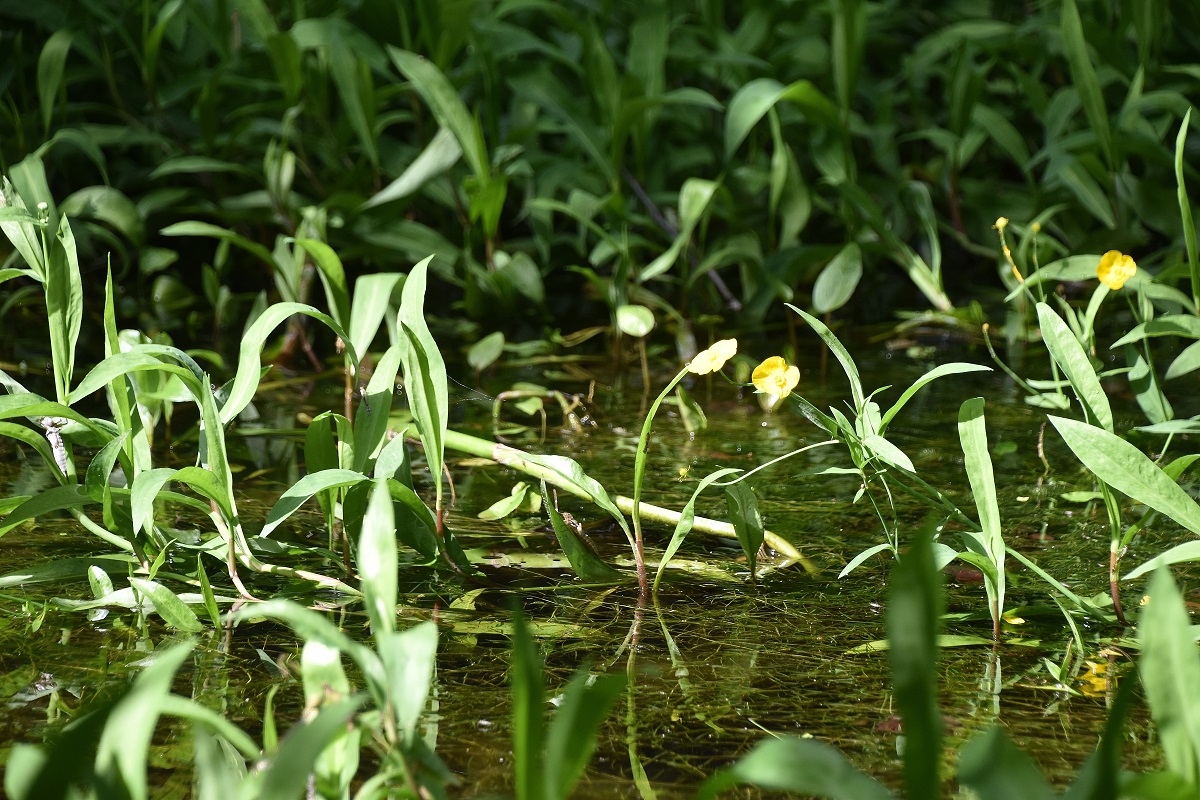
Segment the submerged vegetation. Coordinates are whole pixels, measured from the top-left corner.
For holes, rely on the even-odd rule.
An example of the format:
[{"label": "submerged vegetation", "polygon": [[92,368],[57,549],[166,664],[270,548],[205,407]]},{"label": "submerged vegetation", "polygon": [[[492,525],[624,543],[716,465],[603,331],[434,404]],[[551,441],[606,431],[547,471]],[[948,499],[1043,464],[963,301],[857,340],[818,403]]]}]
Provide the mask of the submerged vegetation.
[{"label": "submerged vegetation", "polygon": [[[887,638],[857,652],[887,650],[903,744],[899,762],[907,797],[934,798],[955,784],[982,798],[1051,797],[1049,783],[997,725],[967,737],[949,770],[937,695],[939,646],[1042,647],[1044,673],[1067,695],[1090,656],[1131,652],[1163,757],[1160,771],[1121,774],[1123,727],[1137,701],[1130,675],[1108,676],[1109,723],[1067,791],[1070,798],[1194,797],[1200,789],[1200,666],[1184,597],[1170,571],[1195,569],[1200,541],[1171,542],[1128,570],[1125,555],[1151,531],[1200,533],[1191,447],[1200,425],[1185,385],[1200,367],[1200,259],[1190,198],[1191,114],[1199,17],[1192,3],[1046,3],[1013,19],[980,16],[977,3],[749,2],[735,14],[722,3],[357,2],[346,3],[51,1],[0,5],[10,68],[0,73],[0,227],[10,248],[0,273],[0,322],[8,332],[1,357],[0,438],[39,464],[45,483],[0,497],[0,537],[63,516],[89,556],[32,563],[0,577],[11,618],[37,632],[51,605],[19,593],[48,582],[56,609],[136,618],[147,659],[121,692],[71,708],[43,742],[6,744],[4,788],[10,798],[150,797],[162,716],[190,735],[188,790],[200,797],[447,797],[457,781],[429,727],[437,713],[440,599],[496,589],[514,608],[498,631],[511,641],[511,791],[522,800],[568,797],[585,774],[610,713],[625,698],[629,777],[642,797],[658,796],[638,753],[636,700],[645,622],[657,618],[684,701],[690,681],[662,613],[664,579],[695,531],[737,542],[704,554],[702,568],[751,592],[786,569],[817,570],[803,543],[767,530],[756,485],[780,480],[852,485],[847,508],[868,508],[876,542],[848,559],[839,577],[888,561]],[[958,386],[995,369],[1041,414],[1036,447],[1057,436],[1079,466],[1055,465],[1064,498],[1104,517],[1108,556],[1093,597],[1014,542],[984,396],[960,401],[955,480],[932,476],[896,432],[932,381]],[[612,591],[634,598],[629,636],[604,664],[581,666],[549,702],[531,592],[467,544],[454,514],[453,452],[505,468],[516,486],[480,516],[545,515],[571,576],[544,579],[603,603]],[[636,347],[642,404],[629,473],[597,480],[586,459],[588,401],[563,389],[520,383],[493,399],[494,440],[455,424],[447,354],[460,345],[477,376],[498,363],[556,365],[562,385],[602,334],[619,360]],[[818,432],[772,458],[700,474],[680,511],[649,504],[668,426],[691,436],[708,424],[695,387],[722,380],[757,398],[764,415],[797,413]],[[291,630],[304,708],[281,710],[271,690],[253,727],[176,689],[201,640],[269,626]],[[339,383],[337,404],[302,420],[303,471],[288,475],[265,514],[247,513],[232,438],[255,429],[271,369],[328,371]],[[777,734],[687,786],[708,798],[738,784],[842,798],[892,796],[829,744]],[[882,316],[881,297],[918,309],[899,326],[983,334],[969,361],[940,360],[899,392],[870,386],[840,322]],[[801,378],[800,350],[832,354],[847,388],[827,407]],[[627,562],[593,543],[558,494],[593,505],[630,548]],[[945,614],[942,571],[975,569],[984,592],[969,613]],[[1069,642],[1061,651],[1021,639],[1022,615],[1050,618]],[[562,409],[564,439],[547,437],[547,400]],[[504,403],[541,422],[540,429],[501,421]],[[697,515],[721,488],[727,521]],[[1004,689],[995,660],[989,698]]]}]

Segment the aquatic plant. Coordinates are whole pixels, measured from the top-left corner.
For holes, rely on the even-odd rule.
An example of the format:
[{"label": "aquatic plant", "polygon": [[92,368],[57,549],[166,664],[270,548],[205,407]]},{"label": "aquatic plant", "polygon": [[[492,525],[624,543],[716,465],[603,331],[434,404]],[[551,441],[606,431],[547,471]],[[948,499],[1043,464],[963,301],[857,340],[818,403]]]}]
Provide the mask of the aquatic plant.
[{"label": "aquatic plant", "polygon": [[[1192,797],[1200,790],[1200,728],[1195,724],[1200,704],[1192,688],[1200,677],[1200,659],[1183,599],[1168,570],[1157,569],[1137,628],[1141,649],[1138,672],[1167,757],[1167,770],[1133,775],[1122,770],[1123,728],[1132,703],[1132,679],[1123,676],[1095,751],[1083,764],[1063,796],[1075,798]],[[893,567],[887,608],[888,650],[897,709],[902,719],[904,796],[911,798],[942,798],[944,781],[943,722],[937,699],[936,675],[937,637],[942,611],[942,583],[930,534],[916,536],[911,548]],[[763,741],[732,766],[715,772],[700,789],[698,797],[707,800],[738,784],[844,800],[883,800],[897,796],[857,768],[836,747],[811,739],[781,736]],[[956,781],[982,800],[1007,800],[1014,797],[1049,798],[1056,796],[1028,754],[1017,747],[998,724],[971,737],[958,752]]]}]

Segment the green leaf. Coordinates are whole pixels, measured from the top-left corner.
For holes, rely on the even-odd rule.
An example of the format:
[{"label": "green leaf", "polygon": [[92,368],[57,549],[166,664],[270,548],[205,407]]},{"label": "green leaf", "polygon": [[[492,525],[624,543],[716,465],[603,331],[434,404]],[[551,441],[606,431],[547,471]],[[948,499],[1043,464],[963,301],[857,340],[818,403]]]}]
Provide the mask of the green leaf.
[{"label": "green leaf", "polygon": [[673,265],[690,242],[693,232],[711,201],[720,184],[714,181],[697,178],[687,178],[680,190],[679,201],[680,230],[670,248],[637,273],[638,282],[643,283],[668,271]]},{"label": "green leaf", "polygon": [[512,714],[513,738],[513,788],[517,800],[556,800],[544,796],[544,766],[543,751],[545,690],[543,683],[543,664],[523,613],[516,611],[513,622],[512,658],[509,674],[509,681],[513,691]]},{"label": "green leaf", "polygon": [[393,399],[397,396],[396,377],[400,366],[401,354],[400,348],[393,346],[378,360],[365,391],[367,395],[360,404],[353,425],[353,453],[352,466],[354,470],[366,474],[370,460],[386,445]]},{"label": "green leaf", "polygon": [[131,577],[130,584],[145,597],[149,598],[156,610],[166,623],[175,629],[188,633],[198,632],[204,628],[194,612],[174,593],[166,587],[154,581]]},{"label": "green leaf", "polygon": [[1174,411],[1170,402],[1162,391],[1157,374],[1151,364],[1139,350],[1130,344],[1123,348],[1125,359],[1130,368],[1127,378],[1137,400],[1138,405],[1151,423],[1162,423],[1174,417]]},{"label": "green leaf", "polygon": [[1070,157],[1054,163],[1050,174],[1058,179],[1073,194],[1083,207],[1108,229],[1112,230],[1116,228],[1116,222],[1109,199],[1102,188],[1083,165],[1078,158]]},{"label": "green leaf", "polygon": [[812,301],[814,310],[819,314],[825,314],[841,308],[851,299],[862,275],[862,264],[861,249],[857,243],[851,242],[843,247],[820,273],[813,287]]},{"label": "green leaf", "polygon": [[715,773],[702,784],[697,794],[698,800],[713,800],[726,789],[741,784],[749,784],[760,788],[842,800],[893,800],[894,796],[874,779],[858,771],[840,751],[820,741],[795,737],[766,738],[733,766]]},{"label": "green leaf", "polygon": [[44,281],[46,273],[45,256],[41,243],[41,238],[39,229],[43,227],[38,218],[29,212],[24,201],[7,177],[0,176],[1,201],[0,206],[0,228],[28,266],[35,274],[40,281]]},{"label": "green leaf", "polygon": [[765,527],[754,491],[747,481],[741,481],[726,488],[726,500],[730,521],[733,525],[740,545],[747,558],[752,582],[756,581],[757,557],[765,537]]},{"label": "green leaf", "polygon": [[1183,562],[1200,561],[1200,541],[1188,541],[1170,548],[1148,560],[1122,577],[1124,581],[1133,580],[1160,567]]},{"label": "green leaf", "polygon": [[[574,493],[588,498],[611,516],[628,538],[633,538],[627,520],[600,483],[585,473],[583,469],[575,460],[565,456],[532,454],[498,444],[490,455],[499,463],[529,474],[537,475],[538,468],[548,470],[556,477],[550,481],[561,487],[569,486]],[[456,437],[461,436],[454,432],[450,432]]]},{"label": "green leaf", "polygon": [[[143,371],[157,371],[180,377],[196,399],[199,406],[201,392],[205,390],[211,391],[201,372],[199,381],[193,370],[187,367],[168,363],[161,360],[151,348],[162,348],[157,345],[140,345],[131,350],[111,354],[94,367],[69,394],[66,402],[74,404],[95,392],[120,380],[122,376]],[[195,366],[194,361],[180,350],[178,354]]]},{"label": "green leaf", "polygon": [[971,113],[972,121],[991,138],[1019,169],[1028,173],[1027,165],[1030,160],[1030,153],[1024,137],[1018,129],[1001,112],[990,106],[983,103],[977,103],[972,108]]},{"label": "green leaf", "polygon": [[786,87],[772,78],[760,78],[748,82],[739,89],[729,103],[724,132],[725,158],[729,160],[757,123],[777,104],[785,100],[792,102],[812,121],[821,125],[833,126],[837,124],[838,114],[836,107],[809,80],[799,80]]},{"label": "green leaf", "polygon": [[700,494],[714,482],[742,471],[735,468],[725,468],[714,471],[701,480],[682,510],[671,539],[660,559],[659,565],[654,578],[653,587],[656,592],[663,574],[668,564],[693,528],[695,516],[694,506]]},{"label": "green leaf", "polygon": [[88,496],[83,486],[76,484],[67,484],[49,488],[26,500],[0,519],[0,537],[24,522],[50,512],[79,507],[97,502]]},{"label": "green leaf", "polygon": [[1166,567],[1155,571],[1149,587],[1150,600],[1141,614],[1138,631],[1142,651],[1139,668],[1148,703],[1170,770],[1196,786],[1200,786],[1200,700],[1194,688],[1200,685],[1200,662],[1191,632],[1191,621],[1175,582]]},{"label": "green leaf", "polygon": [[1016,747],[999,726],[993,726],[983,733],[976,735],[963,747],[959,762],[958,780],[972,789],[980,800],[1008,800],[1015,798],[1034,800],[1051,800],[1054,794],[1028,754]]},{"label": "green leaf", "polygon": [[1089,421],[1109,432],[1113,431],[1113,418],[1108,399],[1087,354],[1061,317],[1046,303],[1037,303],[1037,312],[1044,342],[1051,355],[1065,374],[1081,404]]},{"label": "green leaf", "polygon": [[1109,346],[1113,349],[1148,338],[1166,336],[1176,336],[1187,338],[1200,339],[1200,318],[1189,314],[1176,314],[1163,316],[1135,326],[1127,333]]},{"label": "green leaf", "polygon": [[160,234],[166,236],[209,237],[233,244],[257,257],[273,270],[276,266],[273,256],[267,248],[232,231],[210,223],[192,220],[175,223],[160,230]]},{"label": "green leaf", "polygon": [[315,640],[349,655],[355,662],[366,678],[373,697],[380,706],[386,704],[387,682],[382,663],[377,655],[368,647],[352,640],[325,617],[290,600],[272,599],[233,611],[230,616],[235,624],[257,619],[272,619],[288,624],[300,639]]},{"label": "green leaf", "polygon": [[788,307],[801,316],[826,344],[837,358],[849,380],[855,411],[861,413],[865,406],[865,398],[860,377],[856,366],[851,356],[839,339],[818,319],[794,306],[789,303]]},{"label": "green leaf", "polygon": [[464,151],[455,136],[448,128],[442,127],[419,155],[405,170],[402,174],[370,198],[361,207],[361,211],[406,197],[416,192],[433,179],[443,174],[459,161]]},{"label": "green leaf", "polygon": [[390,493],[385,480],[375,482],[363,521],[356,562],[360,573],[364,598],[373,633],[377,641],[395,629],[397,590],[398,558],[395,538],[396,530]]},{"label": "green leaf", "polygon": [[910,472],[916,472],[915,467],[907,455],[891,442],[877,434],[869,434],[862,438],[862,445],[873,454],[887,463],[901,468]]},{"label": "green leaf", "polygon": [[63,78],[65,65],[75,32],[67,27],[56,31],[47,39],[39,55],[37,65],[37,90],[41,110],[44,136],[49,134],[56,98],[64,84]]},{"label": "green leaf", "polygon": [[403,736],[407,747],[414,748],[417,738],[417,726],[431,690],[436,666],[437,626],[430,620],[400,632],[393,631],[377,638],[378,649],[388,680],[389,704],[395,714],[398,729]]},{"label": "green leaf", "polygon": [[361,472],[333,468],[309,473],[286,490],[269,512],[263,527],[258,536],[263,537],[268,536],[309,499],[321,492],[355,485],[367,479]]},{"label": "green leaf", "polygon": [[868,559],[879,553],[888,551],[894,548],[889,542],[884,542],[868,548],[864,550],[851,559],[838,575],[839,580],[847,576]]},{"label": "green leaf", "polygon": [[584,581],[598,583],[610,583],[623,581],[625,576],[610,566],[582,542],[578,534],[566,525],[562,516],[550,498],[545,481],[541,482],[543,502],[548,514],[556,537],[575,573]]},{"label": "green leaf", "polygon": [[349,323],[350,341],[356,353],[366,353],[371,347],[389,305],[395,286],[406,277],[401,273],[376,273],[359,276],[355,282]]},{"label": "green leaf", "polygon": [[1050,420],[1076,456],[1098,478],[1129,497],[1156,510],[1195,533],[1200,534],[1200,508],[1193,499],[1144,454],[1119,436],[1085,423],[1050,415]]},{"label": "green leaf", "polygon": [[885,432],[890,422],[896,415],[916,393],[926,385],[939,378],[950,375],[986,371],[991,371],[990,367],[962,362],[953,362],[935,367],[924,374],[905,390],[900,397],[882,416],[878,427],[881,434]]},{"label": "green leaf", "polygon": [[976,543],[982,555],[986,556],[992,567],[985,577],[994,629],[994,633],[998,633],[1005,600],[1005,547],[994,475],[988,444],[984,411],[984,398],[978,397],[967,400],[960,406],[958,426],[959,437],[964,456],[964,463],[977,509],[982,530],[981,534],[965,533],[965,538]]},{"label": "green leaf", "polygon": [[1101,739],[1096,749],[1079,770],[1069,789],[1062,796],[1062,800],[1115,800],[1124,795],[1121,777],[1122,769],[1122,750],[1124,727],[1133,695],[1133,681],[1124,679],[1118,683],[1116,696],[1110,708]]},{"label": "green leaf", "polygon": [[632,304],[619,305],[615,313],[617,327],[622,334],[636,338],[643,338],[653,330],[655,323],[653,312],[647,306]]},{"label": "green leaf", "polygon": [[432,336],[425,321],[424,306],[428,268],[432,255],[413,267],[404,283],[397,325],[401,333],[399,343],[405,386],[409,399],[409,407],[417,424],[431,475],[435,483],[438,509],[442,508],[444,451],[445,432],[448,424],[448,396],[446,367],[440,350]]},{"label": "green leaf", "polygon": [[304,249],[312,258],[325,289],[326,299],[333,318],[342,328],[349,328],[351,318],[350,311],[350,299],[344,267],[336,252],[326,243],[318,240],[301,238],[296,240],[296,244]]},{"label": "green leaf", "polygon": [[388,54],[399,70],[412,84],[414,88],[430,107],[440,126],[452,132],[475,176],[485,183],[491,172],[488,154],[478,122],[472,116],[453,85],[435,65],[421,56],[392,46],[387,46]]},{"label": "green leaf", "polygon": [[299,303],[278,303],[266,309],[248,329],[242,339],[236,376],[230,389],[228,398],[220,410],[220,421],[223,427],[233,421],[252,400],[260,381],[261,365],[261,355],[265,341],[279,324],[295,314],[306,315],[327,325],[346,345],[347,354],[354,368],[358,366],[357,350],[352,346],[350,337],[339,324],[327,315],[308,305]]},{"label": "green leaf", "polygon": [[574,675],[561,694],[557,710],[547,730],[543,778],[545,798],[568,798],[591,759],[595,749],[598,729],[610,712],[626,685],[625,675],[619,673],[600,676],[593,681],[588,669],[582,666]]},{"label": "green leaf", "polygon": [[512,513],[524,504],[529,491],[529,486],[523,482],[519,482],[513,489],[510,495],[499,500],[477,515],[479,519],[492,521],[502,519]]},{"label": "green leaf", "polygon": [[1200,368],[1200,341],[1192,343],[1183,349],[1173,360],[1164,375],[1164,380],[1171,380],[1188,374]]},{"label": "green leaf", "polygon": [[205,175],[217,173],[234,173],[251,178],[256,177],[256,173],[242,164],[206,156],[194,155],[179,155],[164,160],[155,167],[148,177],[152,180],[173,175],[184,174],[198,174]]},{"label": "green leaf", "polygon": [[1103,154],[1110,169],[1115,167],[1112,135],[1107,111],[1096,74],[1089,57],[1079,12],[1075,0],[1064,0],[1062,7],[1061,27],[1064,49],[1067,57],[1073,84],[1078,93],[1090,126],[1096,136]]},{"label": "green leaf", "polygon": [[931,533],[925,529],[892,570],[886,616],[893,689],[905,732],[904,778],[908,797],[939,797],[941,792],[940,769],[942,754],[942,720],[937,701],[937,634],[942,611],[942,579],[934,564]]},{"label": "green leaf", "polygon": [[345,731],[348,721],[365,699],[362,695],[348,698],[332,704],[323,706],[315,718],[298,724],[285,735],[278,750],[268,756],[268,762],[262,774],[261,787],[257,796],[258,800],[293,800],[304,792],[315,762],[326,747]]},{"label": "green leaf", "polygon": [[1187,254],[1192,287],[1192,298],[1195,305],[1200,308],[1200,248],[1198,250],[1195,224],[1184,178],[1184,155],[1192,108],[1189,107],[1183,118],[1176,137],[1174,161],[1178,201]]},{"label": "green leaf", "polygon": [[834,0],[831,7],[832,19],[831,53],[834,83],[836,87],[839,107],[844,114],[849,112],[857,83],[858,73],[864,61],[864,51],[866,39],[866,28],[867,6],[863,0]]},{"label": "green leaf", "polygon": [[476,342],[469,350],[467,354],[467,362],[476,372],[480,372],[495,363],[502,353],[505,343],[505,337],[502,331],[495,331]]},{"label": "green leaf", "polygon": [[188,642],[155,652],[151,663],[138,675],[133,684],[112,709],[99,740],[95,762],[96,776],[112,795],[137,800],[148,800],[147,772],[151,741],[164,699],[168,696],[175,674],[192,652],[193,642]]},{"label": "green leaf", "polygon": [[56,239],[52,245],[48,259],[45,285],[46,303],[50,334],[53,368],[58,401],[65,403],[68,398],[75,360],[75,353],[82,322],[82,285],[75,240],[68,220],[64,217],[60,223]]}]

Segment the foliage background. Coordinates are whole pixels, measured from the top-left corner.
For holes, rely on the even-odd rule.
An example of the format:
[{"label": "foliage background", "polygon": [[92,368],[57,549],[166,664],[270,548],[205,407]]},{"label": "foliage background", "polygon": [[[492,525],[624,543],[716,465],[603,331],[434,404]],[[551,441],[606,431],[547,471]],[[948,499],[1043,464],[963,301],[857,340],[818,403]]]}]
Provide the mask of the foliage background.
[{"label": "foliage background", "polygon": [[1173,135],[1200,80],[1200,9],[1188,0],[1025,2],[786,2],[368,0],[348,3],[251,0],[47,0],[37,3],[0,2],[0,165],[21,191],[86,221],[79,233],[87,267],[113,254],[130,314],[141,311],[145,328],[239,329],[250,298],[263,289],[282,299],[309,299],[314,281],[313,265],[290,263],[279,242],[298,233],[330,242],[352,273],[400,270],[434,252],[440,308],[521,337],[609,318],[622,303],[640,302],[677,327],[708,313],[753,326],[791,300],[824,313],[853,300],[859,316],[880,316],[898,307],[959,306],[999,286],[992,223],[999,216],[1043,222],[1045,258],[1118,248],[1150,267],[1178,264],[1182,235],[1172,187]]}]

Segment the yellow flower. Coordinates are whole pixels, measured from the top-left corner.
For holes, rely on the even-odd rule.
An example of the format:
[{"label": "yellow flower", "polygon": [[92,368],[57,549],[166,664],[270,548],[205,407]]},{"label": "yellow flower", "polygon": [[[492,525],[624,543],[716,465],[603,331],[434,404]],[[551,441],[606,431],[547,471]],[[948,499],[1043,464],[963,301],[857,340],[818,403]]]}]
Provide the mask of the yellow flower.
[{"label": "yellow flower", "polygon": [[992,228],[1002,231],[1006,228],[1010,221],[1004,216],[998,218]]},{"label": "yellow flower", "polygon": [[797,386],[799,379],[799,369],[795,366],[788,366],[783,358],[778,356],[771,356],[756,367],[752,374],[752,382],[758,392],[771,395],[776,403],[789,395]]},{"label": "yellow flower", "polygon": [[1097,274],[1100,281],[1114,291],[1120,290],[1126,282],[1134,276],[1137,270],[1136,264],[1132,257],[1115,250],[1110,250],[1103,255],[1098,265]]},{"label": "yellow flower", "polygon": [[726,339],[717,342],[707,349],[699,353],[688,363],[687,368],[689,372],[701,375],[719,371],[729,359],[737,353],[737,339]]}]

